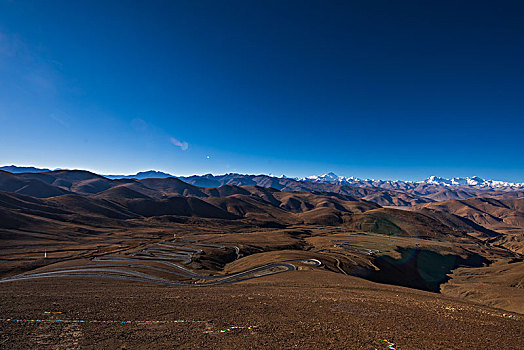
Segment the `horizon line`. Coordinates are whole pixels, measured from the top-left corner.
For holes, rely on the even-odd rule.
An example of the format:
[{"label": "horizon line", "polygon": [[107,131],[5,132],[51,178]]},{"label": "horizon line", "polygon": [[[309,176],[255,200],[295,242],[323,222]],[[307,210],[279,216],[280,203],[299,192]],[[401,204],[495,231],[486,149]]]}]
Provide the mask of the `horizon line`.
[{"label": "horizon line", "polygon": [[11,164],[9,165],[0,165],[0,168],[8,167],[25,168],[33,168],[45,171],[87,171],[104,177],[111,176],[132,176],[140,174],[138,173],[151,172],[157,172],[166,174],[172,177],[185,177],[210,175],[215,176],[222,176],[234,174],[238,175],[267,176],[277,178],[287,178],[300,181],[309,177],[318,176],[322,176],[332,174],[338,177],[351,178],[366,181],[380,181],[403,182],[413,182],[411,183],[423,182],[433,176],[444,179],[449,180],[460,178],[464,179],[467,178],[473,178],[477,177],[483,180],[497,181],[515,184],[520,184],[524,182],[518,182],[495,179],[487,179],[476,175],[464,177],[456,177],[448,178],[436,175],[431,175],[421,180],[384,179],[370,178],[363,178],[352,176],[339,175],[331,171],[316,175],[312,175],[301,177],[294,177],[283,174],[279,176],[269,173],[250,173],[234,172],[222,173],[224,174],[210,172],[206,173],[180,174],[172,174],[162,170],[150,169],[137,171],[136,173],[124,174],[110,174],[93,170],[77,168],[56,168],[52,169],[48,168],[42,168],[32,165],[17,165]]}]

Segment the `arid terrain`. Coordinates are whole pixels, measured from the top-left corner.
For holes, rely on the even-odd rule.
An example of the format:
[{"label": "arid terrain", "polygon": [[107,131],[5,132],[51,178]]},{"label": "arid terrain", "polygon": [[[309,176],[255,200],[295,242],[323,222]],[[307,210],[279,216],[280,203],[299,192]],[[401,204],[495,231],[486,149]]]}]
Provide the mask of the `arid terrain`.
[{"label": "arid terrain", "polygon": [[157,179],[110,179],[82,170],[15,174],[0,171],[0,347],[8,349],[31,348],[204,348],[463,349],[480,348],[519,349],[524,337],[524,200],[516,190],[458,200],[439,201],[396,189],[368,188],[294,181],[293,188],[272,187],[272,182],[243,185],[227,184],[216,187],[199,187],[175,178]]}]

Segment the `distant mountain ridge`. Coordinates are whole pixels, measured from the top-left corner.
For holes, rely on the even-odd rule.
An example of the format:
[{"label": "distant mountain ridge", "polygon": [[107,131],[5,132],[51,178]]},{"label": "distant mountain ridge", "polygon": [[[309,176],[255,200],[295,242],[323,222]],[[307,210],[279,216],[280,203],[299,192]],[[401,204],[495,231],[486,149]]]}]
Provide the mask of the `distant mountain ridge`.
[{"label": "distant mountain ridge", "polygon": [[[430,184],[448,187],[453,186],[470,186],[476,188],[486,188],[509,189],[513,190],[520,189],[524,189],[524,183],[518,183],[498,180],[484,179],[477,176],[465,177],[444,178],[439,176],[431,176],[424,180],[420,181],[386,180],[362,179],[352,176],[350,177],[340,176],[332,172],[320,175],[316,175],[304,177],[289,177],[282,175],[277,177],[271,174],[267,175],[251,175],[247,174],[231,173],[220,175],[207,174],[203,175],[179,176],[156,170],[140,171],[133,175],[101,175],[110,179],[133,179],[162,178],[175,177],[183,180],[188,179],[193,182],[199,179],[211,181],[214,179],[222,179],[226,178],[230,179],[251,176],[264,176],[277,179],[287,179],[305,182],[325,183],[363,187],[396,188],[401,184],[405,186],[415,186],[418,184]],[[11,165],[0,167],[0,170],[7,171],[13,173],[34,173],[51,171],[50,169],[31,167],[24,167]]]},{"label": "distant mountain ridge", "polygon": [[[461,178],[457,177],[449,179],[437,176],[432,176],[422,181],[383,180],[365,179],[350,177],[339,176],[332,172],[315,176],[301,177],[288,177],[284,175],[279,176],[267,175],[255,175],[232,173],[222,175],[204,174],[206,175],[177,176],[159,171],[151,170],[138,173],[134,175],[103,175],[108,178],[113,179],[135,178],[135,179],[175,177],[184,180],[189,180],[191,183],[200,181],[199,186],[210,187],[222,184],[220,181],[224,179],[244,178],[251,176],[264,176],[276,179],[286,179],[304,182],[324,183],[362,187],[375,187],[392,189],[404,187],[415,187],[419,184],[428,184],[448,187],[453,186],[469,186],[475,188],[486,188],[514,190],[524,189],[524,183],[518,183],[496,180],[489,180],[483,179],[477,176]],[[213,179],[221,179],[214,183]],[[209,185],[204,184],[210,181]]]},{"label": "distant mountain ridge", "polygon": [[356,186],[367,186],[382,187],[386,184],[394,185],[395,184],[403,184],[412,186],[416,186],[418,184],[431,184],[449,187],[450,186],[469,186],[477,188],[502,188],[519,189],[524,188],[524,183],[516,183],[497,180],[489,180],[483,179],[477,176],[461,178],[463,177],[457,177],[449,179],[437,176],[432,176],[422,181],[383,180],[365,179],[361,179],[354,177],[349,177],[339,176],[331,172],[325,174],[300,178],[295,178],[296,180],[310,182],[319,182],[351,185]]},{"label": "distant mountain ridge", "polygon": [[[385,208],[374,202],[351,196],[342,192],[369,193],[367,189],[360,189],[347,186],[338,187],[341,192],[319,192],[312,190],[302,192],[250,185],[239,186],[230,184],[217,187],[198,187],[175,178],[157,179],[120,179],[112,180],[87,171],[73,170],[16,174],[0,171],[0,229],[19,229],[24,230],[36,227],[64,228],[64,223],[114,225],[116,220],[170,220],[174,222],[186,222],[188,217],[224,220],[241,220],[245,223],[261,227],[285,228],[290,225],[342,225],[367,232],[422,237],[462,237],[468,232],[492,236],[497,235],[451,214],[434,214],[430,217],[417,212]],[[335,186],[339,185],[320,184],[324,186]]]},{"label": "distant mountain ridge", "polygon": [[[344,177],[331,173],[303,178],[291,178],[284,176],[276,177],[268,175],[255,175],[231,173],[222,175],[215,175],[211,174],[186,176],[174,176],[168,173],[153,170],[140,172],[134,175],[97,175],[98,179],[72,187],[62,186],[58,188],[49,187],[48,179],[42,183],[33,180],[46,178],[46,174],[56,173],[57,171],[42,172],[41,169],[26,167],[20,168],[12,166],[8,168],[23,176],[24,180],[16,179],[22,186],[17,188],[16,192],[26,194],[35,193],[39,196],[57,195],[61,191],[69,191],[75,193],[93,193],[95,187],[103,183],[107,186],[104,190],[115,185],[108,183],[104,183],[102,179],[115,181],[176,180],[195,186],[204,188],[219,187],[227,185],[240,186],[252,185],[276,189],[280,191],[293,191],[319,193],[329,193],[338,195],[349,196],[375,202],[382,206],[408,207],[426,203],[448,200],[461,200],[476,197],[488,197],[502,199],[512,199],[524,197],[524,184],[490,180],[485,180],[478,177],[445,179],[441,177],[433,176],[423,181],[378,180],[360,179],[353,177]],[[83,171],[75,170],[68,173],[80,175]],[[14,179],[8,183],[14,184]]]},{"label": "distant mountain ridge", "polygon": [[153,170],[148,170],[150,171],[145,171],[139,172],[133,175],[102,175],[105,177],[111,179],[139,179],[156,178],[160,178],[177,177],[175,176],[164,172]]},{"label": "distant mountain ridge", "polygon": [[4,166],[0,167],[0,170],[9,172],[14,173],[34,173],[52,171],[49,169],[44,168],[28,167],[11,165],[9,166]]},{"label": "distant mountain ridge", "polygon": [[[235,174],[194,176],[179,178],[111,179],[88,171],[78,170],[58,170],[49,172],[22,173],[0,172],[0,228],[31,228],[33,224],[42,227],[49,224],[48,220],[55,220],[52,225],[60,225],[64,222],[106,222],[111,225],[112,220],[122,220],[168,216],[203,218],[225,220],[241,220],[263,227],[281,228],[297,224],[328,225],[343,225],[360,231],[399,235],[437,237],[442,235],[459,237],[469,233],[493,239],[516,251],[522,251],[522,226],[524,222],[524,191],[466,190],[426,183],[411,183],[399,190],[376,187],[362,187],[323,182],[301,181],[282,177],[278,178],[265,175],[247,175]],[[410,207],[408,211],[383,207]],[[503,239],[498,236],[502,233],[512,234]],[[453,196],[467,200],[452,200]]]}]

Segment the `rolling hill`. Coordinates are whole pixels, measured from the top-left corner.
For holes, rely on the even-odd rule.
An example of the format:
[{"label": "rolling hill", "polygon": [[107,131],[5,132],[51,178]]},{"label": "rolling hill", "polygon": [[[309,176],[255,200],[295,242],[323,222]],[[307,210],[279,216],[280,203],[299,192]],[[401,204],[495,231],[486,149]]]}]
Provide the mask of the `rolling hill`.
[{"label": "rolling hill", "polygon": [[521,230],[524,226],[524,198],[514,199],[477,198],[471,198],[464,200],[444,201],[440,202],[424,204],[414,207],[417,209],[424,208],[449,213],[471,220],[477,224],[493,230],[504,232]]}]

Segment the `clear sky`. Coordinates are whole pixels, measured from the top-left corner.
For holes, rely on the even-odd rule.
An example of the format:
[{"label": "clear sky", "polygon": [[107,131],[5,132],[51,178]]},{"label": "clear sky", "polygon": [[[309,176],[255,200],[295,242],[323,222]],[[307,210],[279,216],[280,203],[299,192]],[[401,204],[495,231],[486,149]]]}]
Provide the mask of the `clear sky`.
[{"label": "clear sky", "polygon": [[481,177],[524,182],[524,1],[514,1],[401,1],[281,1],[261,0],[113,1],[109,0],[19,1],[0,0],[0,164],[87,169],[102,173],[126,173],[154,169],[179,175],[234,172],[302,176],[333,171],[340,175],[384,179],[422,179],[430,175]]}]

